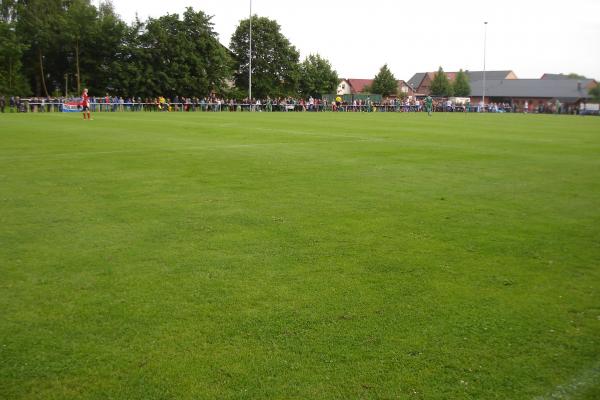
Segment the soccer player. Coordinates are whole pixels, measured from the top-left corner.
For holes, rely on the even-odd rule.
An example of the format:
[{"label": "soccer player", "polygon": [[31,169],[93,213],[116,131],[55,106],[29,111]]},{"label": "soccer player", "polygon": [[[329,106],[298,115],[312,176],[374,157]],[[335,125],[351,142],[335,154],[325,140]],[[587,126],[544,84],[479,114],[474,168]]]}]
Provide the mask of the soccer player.
[{"label": "soccer player", "polygon": [[432,109],[433,105],[433,98],[432,100],[431,96],[427,96],[425,100],[425,105],[426,111],[427,111],[429,116],[431,116]]},{"label": "soccer player", "polygon": [[83,92],[81,98],[82,96],[81,102],[83,113],[83,119],[86,120],[86,112],[87,114],[87,120],[91,120],[91,115],[89,107],[89,99],[88,90],[86,87]]}]

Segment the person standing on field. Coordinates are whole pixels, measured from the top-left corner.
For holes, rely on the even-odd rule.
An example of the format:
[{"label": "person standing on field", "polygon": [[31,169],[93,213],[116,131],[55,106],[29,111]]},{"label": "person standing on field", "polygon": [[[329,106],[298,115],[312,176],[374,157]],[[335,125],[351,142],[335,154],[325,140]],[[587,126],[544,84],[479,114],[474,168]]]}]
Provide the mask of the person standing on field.
[{"label": "person standing on field", "polygon": [[83,119],[86,120],[86,112],[87,114],[87,120],[91,120],[91,115],[89,107],[90,103],[89,99],[88,90],[89,89],[85,88],[82,94],[81,104],[83,112]]},{"label": "person standing on field", "polygon": [[425,100],[425,107],[429,117],[431,115],[433,104],[433,99],[430,97],[432,96],[427,96]]}]

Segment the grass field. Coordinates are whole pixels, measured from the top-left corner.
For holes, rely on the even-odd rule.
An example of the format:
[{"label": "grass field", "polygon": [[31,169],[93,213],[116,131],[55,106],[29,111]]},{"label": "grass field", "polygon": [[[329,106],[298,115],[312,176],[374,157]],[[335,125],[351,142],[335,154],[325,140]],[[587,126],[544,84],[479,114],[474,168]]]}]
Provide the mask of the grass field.
[{"label": "grass field", "polygon": [[121,113],[95,115],[96,120],[84,123],[77,114],[0,115],[0,399],[600,399],[600,118],[522,115],[380,114]]}]

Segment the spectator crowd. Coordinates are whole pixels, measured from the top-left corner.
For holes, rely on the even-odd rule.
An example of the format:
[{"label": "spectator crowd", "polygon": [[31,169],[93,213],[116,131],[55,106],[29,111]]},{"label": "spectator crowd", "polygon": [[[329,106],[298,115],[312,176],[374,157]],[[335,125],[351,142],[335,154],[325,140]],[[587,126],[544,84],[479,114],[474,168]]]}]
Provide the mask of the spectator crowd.
[{"label": "spectator crowd", "polygon": [[[307,99],[288,97],[280,98],[252,99],[248,98],[238,101],[217,96],[197,97],[175,96],[171,98],[160,96],[153,98],[111,96],[107,94],[102,97],[90,97],[90,108],[92,112],[209,112],[240,112],[245,111],[268,112],[323,112],[327,111],[342,112],[424,112],[424,97],[396,98],[380,100],[373,100],[368,96],[358,99],[345,100],[340,97],[319,99],[311,97]],[[34,97],[22,98],[14,95],[8,98],[0,95],[0,112],[49,112],[78,111],[81,99],[70,97]],[[471,105],[469,101],[459,103],[445,98],[433,98],[433,112],[484,112],[484,104]],[[485,105],[485,111],[502,113],[507,112],[522,112],[515,104],[491,102]],[[554,112],[554,107],[539,107],[538,113]]]}]

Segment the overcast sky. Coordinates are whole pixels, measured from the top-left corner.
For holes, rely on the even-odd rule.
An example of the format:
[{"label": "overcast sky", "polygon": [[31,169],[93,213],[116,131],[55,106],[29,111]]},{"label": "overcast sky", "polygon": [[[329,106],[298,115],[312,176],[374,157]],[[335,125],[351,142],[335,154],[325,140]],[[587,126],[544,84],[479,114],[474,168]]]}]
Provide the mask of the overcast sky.
[{"label": "overcast sky", "polygon": [[[321,0],[288,1],[284,0],[252,0],[253,13],[277,20],[282,28],[282,32],[300,52],[302,58],[311,53],[318,53],[328,59],[341,77],[354,78],[372,78],[386,62],[397,78],[407,80],[416,72],[436,70],[440,65],[446,70],[483,70],[484,20],[489,22],[487,34],[487,70],[511,69],[521,78],[539,78],[544,72],[557,73],[576,72],[596,79],[600,79],[600,0],[561,1],[553,0],[446,1],[358,0],[333,1]],[[149,16],[158,17],[167,13],[181,13],[189,6],[213,16],[212,20],[221,42],[228,47],[231,36],[241,19],[247,18],[249,13],[249,0],[112,0],[116,10],[127,23],[134,20],[136,12],[143,21]]]}]

